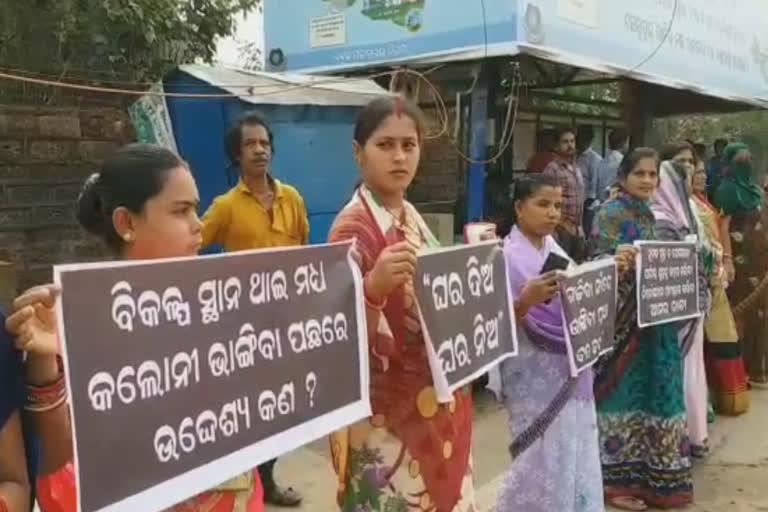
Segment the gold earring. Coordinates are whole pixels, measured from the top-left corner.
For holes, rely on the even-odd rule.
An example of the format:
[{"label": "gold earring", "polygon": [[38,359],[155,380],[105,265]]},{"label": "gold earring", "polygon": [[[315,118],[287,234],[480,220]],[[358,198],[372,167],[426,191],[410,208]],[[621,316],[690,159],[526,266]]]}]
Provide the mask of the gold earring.
[{"label": "gold earring", "polygon": [[130,232],[123,234],[123,238],[126,243],[128,243],[132,242],[134,237],[133,235],[134,234]]}]

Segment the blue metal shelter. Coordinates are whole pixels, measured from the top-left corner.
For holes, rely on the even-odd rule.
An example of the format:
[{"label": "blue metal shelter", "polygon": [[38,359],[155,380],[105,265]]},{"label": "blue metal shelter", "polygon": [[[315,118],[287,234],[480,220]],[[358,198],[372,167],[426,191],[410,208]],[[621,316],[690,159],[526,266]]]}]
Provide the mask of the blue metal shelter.
[{"label": "blue metal shelter", "polygon": [[296,74],[251,72],[199,65],[181,66],[167,77],[163,83],[166,93],[221,95],[221,97],[167,97],[166,102],[172,130],[179,153],[190,165],[197,181],[201,197],[201,210],[205,211],[215,197],[227,191],[237,181],[237,170],[230,169],[224,148],[224,136],[231,123],[244,112],[254,109],[264,114],[270,122],[275,138],[275,152],[272,170],[275,177],[297,188],[305,200],[309,211],[312,243],[324,242],[334,218],[348,200],[359,178],[352,151],[352,134],[358,110],[377,96],[389,94],[372,81],[310,77]]}]

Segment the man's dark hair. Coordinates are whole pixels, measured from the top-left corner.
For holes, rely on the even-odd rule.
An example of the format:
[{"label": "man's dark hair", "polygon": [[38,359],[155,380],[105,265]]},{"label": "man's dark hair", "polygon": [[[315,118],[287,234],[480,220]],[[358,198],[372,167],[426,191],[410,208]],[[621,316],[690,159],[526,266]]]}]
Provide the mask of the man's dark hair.
[{"label": "man's dark hair", "polygon": [[557,144],[559,143],[561,138],[566,134],[570,133],[571,134],[576,135],[576,130],[572,126],[564,125],[560,125],[555,127],[553,131],[555,142]]},{"label": "man's dark hair", "polygon": [[616,151],[621,150],[630,137],[629,131],[624,128],[615,128],[609,133],[608,138],[608,143],[609,149]]},{"label": "man's dark hair", "polygon": [[240,151],[242,139],[242,128],[245,126],[262,126],[267,132],[271,148],[272,154],[274,154],[275,150],[273,138],[273,133],[265,116],[256,111],[249,111],[244,114],[235,121],[230,127],[225,137],[225,151],[232,165],[239,165]]}]

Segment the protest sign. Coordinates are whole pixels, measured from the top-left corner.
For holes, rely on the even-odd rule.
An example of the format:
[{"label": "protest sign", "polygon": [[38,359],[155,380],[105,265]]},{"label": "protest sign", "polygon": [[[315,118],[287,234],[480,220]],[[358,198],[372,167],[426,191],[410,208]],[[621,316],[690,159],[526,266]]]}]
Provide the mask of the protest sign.
[{"label": "protest sign", "polygon": [[80,511],[151,512],[162,510],[234,477],[270,459],[370,415],[367,339],[361,275],[350,255],[351,243],[238,253],[172,260],[55,266],[55,279],[63,288],[58,317],[71,405]]},{"label": "protest sign", "polygon": [[635,243],[639,251],[636,267],[638,314],[638,326],[644,327],[701,316],[698,301],[698,256],[695,242],[661,242],[639,241]]},{"label": "protest sign", "polygon": [[575,377],[585,369],[591,367],[599,357],[613,349],[615,342],[614,338],[617,294],[617,273],[615,259],[609,258],[578,266],[566,272],[560,285],[563,321],[565,328],[566,339],[571,375]]},{"label": "protest sign", "polygon": [[485,243],[426,251],[419,256],[417,271],[414,277],[414,286],[419,305],[422,326],[437,396],[440,402],[449,402],[455,390],[475,379],[502,360],[517,354],[517,344],[512,301],[503,252],[497,240]]}]

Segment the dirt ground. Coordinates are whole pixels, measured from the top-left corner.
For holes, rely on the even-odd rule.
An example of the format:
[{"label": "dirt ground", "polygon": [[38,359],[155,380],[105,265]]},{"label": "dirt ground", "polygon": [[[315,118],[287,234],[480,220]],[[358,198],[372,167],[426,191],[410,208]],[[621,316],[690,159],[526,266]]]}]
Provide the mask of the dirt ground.
[{"label": "dirt ground", "polygon": [[[708,459],[698,464],[695,469],[695,487],[696,505],[683,510],[690,512],[768,512],[768,391],[755,390],[752,394],[752,407],[750,413],[738,418],[718,418],[710,433],[711,453]],[[478,509],[483,512],[526,512],[522,511],[495,511],[495,501],[504,473],[510,463],[506,448],[508,440],[505,412],[486,394],[477,399],[474,441],[475,483]],[[335,512],[334,502],[335,480],[328,454],[327,441],[320,441],[283,457],[277,464],[277,479],[281,484],[292,486],[304,494],[305,502],[298,512]],[[270,507],[268,512],[276,512],[286,510]]]}]

